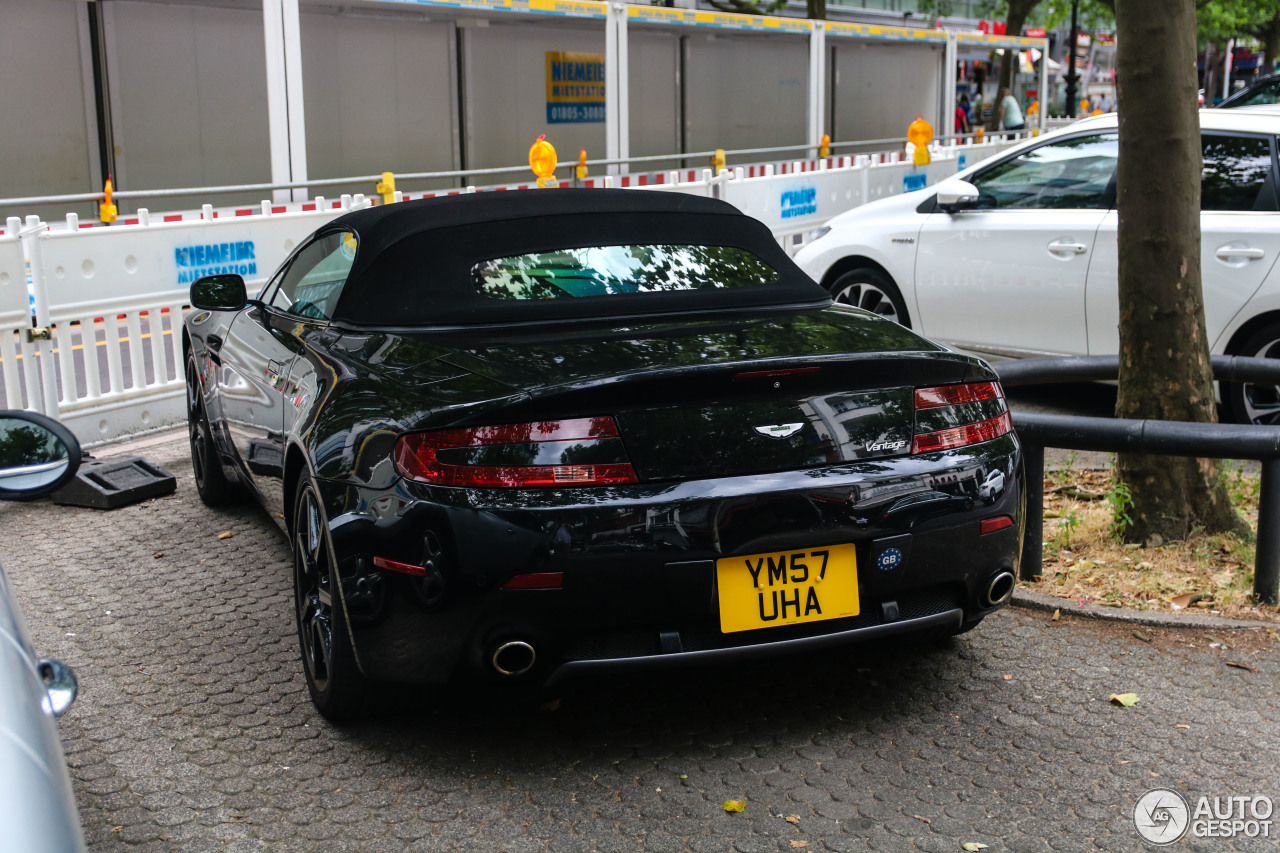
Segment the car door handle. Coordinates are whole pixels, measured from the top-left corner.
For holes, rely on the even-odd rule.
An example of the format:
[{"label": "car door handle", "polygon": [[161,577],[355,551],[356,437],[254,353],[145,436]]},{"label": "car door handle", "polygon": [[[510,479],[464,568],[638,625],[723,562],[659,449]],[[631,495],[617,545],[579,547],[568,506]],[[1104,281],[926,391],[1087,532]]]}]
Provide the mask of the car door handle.
[{"label": "car door handle", "polygon": [[1084,244],[1080,243],[1054,242],[1047,245],[1049,252],[1071,252],[1078,255],[1086,252],[1088,247]]},{"label": "car door handle", "polygon": [[1254,260],[1261,259],[1265,256],[1265,251],[1258,248],[1220,248],[1215,252],[1215,256],[1221,260],[1244,259]]}]

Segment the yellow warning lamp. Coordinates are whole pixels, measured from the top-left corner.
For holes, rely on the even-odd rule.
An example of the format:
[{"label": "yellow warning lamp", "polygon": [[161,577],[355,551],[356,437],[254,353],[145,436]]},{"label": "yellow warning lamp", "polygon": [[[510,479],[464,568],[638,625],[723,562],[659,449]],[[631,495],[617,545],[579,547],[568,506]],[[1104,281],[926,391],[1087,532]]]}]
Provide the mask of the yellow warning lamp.
[{"label": "yellow warning lamp", "polygon": [[714,151],[712,158],[713,174],[718,175],[726,169],[726,158],[725,149],[719,148]]},{"label": "yellow warning lamp", "polygon": [[586,152],[584,148],[580,148],[578,163],[576,167],[576,177],[580,180],[588,178],[587,157]]},{"label": "yellow warning lamp", "polygon": [[106,223],[116,222],[118,215],[118,208],[113,202],[113,187],[112,176],[109,175],[104,186],[104,200],[99,207],[99,220]]},{"label": "yellow warning lamp", "polygon": [[822,158],[826,158],[830,156],[830,146],[831,140],[829,134],[824,134],[821,139],[819,149],[819,156]]},{"label": "yellow warning lamp", "polygon": [[537,177],[537,187],[542,188],[557,186],[554,175],[557,164],[557,158],[555,150],[551,143],[546,141],[545,134],[541,134],[530,148],[529,155],[529,165]]},{"label": "yellow warning lamp", "polygon": [[917,113],[916,117],[909,127],[907,133],[907,138],[915,147],[913,158],[914,165],[928,165],[931,161],[928,146],[933,139],[933,128],[923,117],[922,113]]},{"label": "yellow warning lamp", "polygon": [[375,186],[375,191],[382,194],[383,204],[390,204],[394,202],[394,196],[396,191],[394,174],[388,171],[382,173],[382,180]]}]

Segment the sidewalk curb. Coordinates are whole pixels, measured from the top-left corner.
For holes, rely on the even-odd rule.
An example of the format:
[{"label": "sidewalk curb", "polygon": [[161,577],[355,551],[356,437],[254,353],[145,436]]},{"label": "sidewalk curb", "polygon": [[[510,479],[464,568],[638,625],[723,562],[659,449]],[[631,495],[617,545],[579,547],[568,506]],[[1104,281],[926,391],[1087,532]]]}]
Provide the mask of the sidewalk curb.
[{"label": "sidewalk curb", "polygon": [[1072,615],[1161,628],[1188,629],[1243,630],[1280,629],[1280,625],[1273,622],[1235,619],[1226,617],[1195,613],[1180,615],[1156,612],[1137,611],[1086,603],[1082,605],[1079,601],[1016,589],[1010,602],[1012,606],[1045,611],[1061,610]]}]

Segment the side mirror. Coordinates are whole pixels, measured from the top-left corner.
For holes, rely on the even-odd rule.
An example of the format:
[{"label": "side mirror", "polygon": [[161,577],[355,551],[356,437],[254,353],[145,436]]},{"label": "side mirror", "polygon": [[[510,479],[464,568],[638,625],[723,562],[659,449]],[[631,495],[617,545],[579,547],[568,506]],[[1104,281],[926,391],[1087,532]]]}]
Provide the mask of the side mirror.
[{"label": "side mirror", "polygon": [[245,283],[239,274],[220,274],[207,276],[198,279],[191,285],[190,300],[193,307],[201,310],[222,311],[237,311],[245,307],[248,301]]},{"label": "side mirror", "polygon": [[977,208],[980,196],[978,189],[971,183],[958,179],[950,179],[939,183],[936,187],[937,192],[936,199],[936,206],[949,214],[964,210]]},{"label": "side mirror", "polygon": [[52,493],[68,483],[77,473],[81,459],[81,449],[75,437],[64,425],[42,414],[17,410],[0,411],[0,500],[29,500]]}]

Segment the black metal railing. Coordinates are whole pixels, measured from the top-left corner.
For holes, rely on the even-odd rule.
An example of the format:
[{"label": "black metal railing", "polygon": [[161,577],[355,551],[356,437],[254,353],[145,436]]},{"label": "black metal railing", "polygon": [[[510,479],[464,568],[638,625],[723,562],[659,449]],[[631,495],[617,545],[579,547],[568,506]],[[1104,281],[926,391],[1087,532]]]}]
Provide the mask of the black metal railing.
[{"label": "black metal railing", "polygon": [[[1044,447],[1113,452],[1131,452],[1219,459],[1249,459],[1261,462],[1261,480],[1253,591],[1255,602],[1275,604],[1280,593],[1280,426],[1213,424],[1024,413],[1013,413],[1014,426],[1024,448],[1027,477],[1026,531],[1020,573],[1022,580],[1030,580],[1042,571]],[[995,365],[1005,387],[1084,381],[1116,380],[1120,363],[1117,356],[1074,356],[1001,362]],[[1215,380],[1280,385],[1280,360],[1218,356],[1211,358]]]}]

